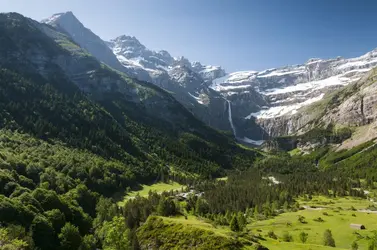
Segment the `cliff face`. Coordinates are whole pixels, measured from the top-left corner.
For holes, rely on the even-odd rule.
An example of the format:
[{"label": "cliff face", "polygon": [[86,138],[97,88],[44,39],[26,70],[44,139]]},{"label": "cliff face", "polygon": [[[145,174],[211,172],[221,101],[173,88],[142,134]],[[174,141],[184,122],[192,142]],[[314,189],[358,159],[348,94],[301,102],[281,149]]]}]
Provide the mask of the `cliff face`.
[{"label": "cliff face", "polygon": [[[257,120],[257,122],[267,133],[273,137],[288,135],[298,135],[309,131],[314,128],[325,128],[331,125],[335,127],[351,127],[360,132],[364,128],[370,130],[376,130],[374,126],[367,126],[377,122],[377,68],[371,70],[368,74],[358,81],[352,84],[334,92],[328,94],[321,101],[300,109],[293,115],[286,115],[274,118]],[[363,140],[355,144],[359,144],[363,142],[374,138],[375,132],[369,131],[367,136]]]}]

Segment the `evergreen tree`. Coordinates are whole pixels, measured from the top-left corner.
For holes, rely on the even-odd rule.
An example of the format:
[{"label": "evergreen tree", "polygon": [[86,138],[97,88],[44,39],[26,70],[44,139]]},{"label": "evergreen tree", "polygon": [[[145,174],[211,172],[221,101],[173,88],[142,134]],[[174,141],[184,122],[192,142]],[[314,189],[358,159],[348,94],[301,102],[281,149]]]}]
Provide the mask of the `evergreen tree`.
[{"label": "evergreen tree", "polygon": [[325,231],[323,237],[323,241],[325,246],[335,247],[335,241],[332,235],[332,232],[328,229],[326,230]]},{"label": "evergreen tree", "polygon": [[257,204],[254,209],[254,213],[253,214],[255,219],[257,219],[259,215],[259,210]]},{"label": "evergreen tree", "polygon": [[225,219],[226,219],[228,224],[230,224],[230,223],[232,219],[232,215],[228,209],[225,214]]},{"label": "evergreen tree", "polygon": [[240,230],[239,224],[237,218],[236,214],[235,216],[234,214],[233,216],[230,223],[230,229],[235,232],[239,232]]},{"label": "evergreen tree", "polygon": [[237,220],[239,225],[240,231],[242,231],[246,225],[246,220],[244,214],[241,212],[239,212],[237,216]]},{"label": "evergreen tree", "polygon": [[283,241],[286,242],[292,242],[293,241],[293,237],[288,233],[290,232],[284,232],[282,238]]},{"label": "evergreen tree", "polygon": [[195,213],[199,215],[203,215],[208,213],[209,211],[208,203],[202,198],[199,197],[196,202],[195,209]]},{"label": "evergreen tree", "polygon": [[289,208],[289,204],[288,201],[285,201],[283,205],[283,208],[286,212]]},{"label": "evergreen tree", "polygon": [[301,232],[299,236],[300,237],[300,241],[303,243],[307,243],[306,242],[308,238],[308,233],[302,232]]}]

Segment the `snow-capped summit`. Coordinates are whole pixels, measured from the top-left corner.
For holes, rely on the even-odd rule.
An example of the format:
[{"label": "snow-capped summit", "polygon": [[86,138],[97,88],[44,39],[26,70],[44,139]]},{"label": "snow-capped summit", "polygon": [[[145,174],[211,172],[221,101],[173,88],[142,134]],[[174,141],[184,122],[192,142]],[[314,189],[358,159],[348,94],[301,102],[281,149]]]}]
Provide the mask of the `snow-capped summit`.
[{"label": "snow-capped summit", "polygon": [[[146,48],[145,46],[141,44],[137,38],[133,36],[129,36],[123,35],[109,42],[110,46],[116,46],[116,48],[113,48],[114,51],[129,54],[128,56],[130,57],[134,57],[141,56],[141,55]],[[116,50],[121,50],[119,51]]]},{"label": "snow-capped summit", "polygon": [[74,14],[70,11],[67,12],[57,13],[48,18],[45,19],[40,22],[48,24],[54,24],[55,21],[64,16],[66,18],[68,18],[75,19],[75,18]]},{"label": "snow-capped summit", "polygon": [[234,97],[248,91],[252,88],[256,90],[268,100],[269,105],[256,110],[251,110],[249,114],[243,118],[248,119],[254,117],[258,119],[267,119],[296,113],[302,107],[322,99],[325,93],[333,89],[346,85],[359,79],[368,71],[377,65],[377,49],[356,58],[345,59],[341,57],[330,59],[311,58],[304,64],[289,66],[257,72],[251,71],[234,72],[223,77],[213,80],[211,87],[215,90],[220,92],[225,96],[233,95]]},{"label": "snow-capped summit", "polygon": [[[154,51],[147,48],[134,37],[123,35],[107,43],[123,66],[130,68],[139,68],[149,72],[152,78],[157,76],[160,77],[162,73],[165,73],[176,76],[177,70],[172,74],[169,73],[172,69],[177,68],[181,70],[186,70],[188,75],[192,74],[189,71],[193,71],[198,74],[203,78],[202,81],[211,81],[214,79],[225,75],[225,71],[221,67],[215,66],[203,65],[199,62],[191,62],[183,56],[175,57],[173,58],[166,50]],[[183,79],[180,76],[179,79]]]}]

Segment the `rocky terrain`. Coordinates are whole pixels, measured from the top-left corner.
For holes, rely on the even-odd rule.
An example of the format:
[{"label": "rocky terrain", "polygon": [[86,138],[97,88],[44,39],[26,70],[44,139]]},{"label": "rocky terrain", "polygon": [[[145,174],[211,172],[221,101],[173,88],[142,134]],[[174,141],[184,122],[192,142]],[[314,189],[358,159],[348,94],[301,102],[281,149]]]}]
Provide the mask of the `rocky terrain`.
[{"label": "rocky terrain", "polygon": [[[315,118],[319,115],[315,113],[315,107],[326,95],[357,81],[367,74],[371,69],[377,65],[377,50],[374,50],[362,56],[357,58],[346,59],[339,57],[335,59],[324,60],[320,59],[311,59],[304,64],[275,69],[271,69],[259,72],[251,71],[235,72],[214,80],[211,88],[217,91],[227,98],[231,99],[236,103],[244,100],[244,95],[250,93],[253,89],[256,94],[253,99],[248,101],[248,104],[255,104],[249,109],[245,109],[243,104],[233,107],[239,112],[233,112],[238,114],[239,118],[254,120],[264,131],[267,136],[274,137],[284,135],[290,135],[297,132]],[[342,110],[337,119],[329,119],[328,121],[349,120],[348,116],[356,112],[361,114],[361,110],[349,113],[346,115],[341,114],[346,110]],[[360,125],[366,122],[364,118],[357,118],[357,120],[347,125]],[[352,99],[351,104],[343,104],[350,109],[356,101]],[[255,138],[262,139],[259,135]],[[313,110],[304,107],[312,107]]]},{"label": "rocky terrain", "polygon": [[[199,62],[190,62],[186,57],[174,57],[164,50],[154,51],[147,48],[135,37],[123,35],[109,41],[104,41],[84,26],[71,12],[54,15],[43,22],[69,34],[76,42],[99,60],[116,69],[142,81],[150,82],[172,93],[174,97],[196,116],[207,124],[217,129],[230,132],[240,141],[250,144],[261,145],[264,140],[283,135],[291,135],[310,127],[308,124],[317,119],[319,114],[307,108],[318,106],[319,101],[326,99],[325,96],[359,80],[370,70],[377,65],[377,50],[373,50],[360,57],[347,59],[340,57],[332,59],[325,59],[313,58],[302,64],[257,71],[247,71],[227,73],[220,66],[203,65]],[[372,98],[367,96],[366,99],[355,98],[345,103],[337,118],[327,116],[328,120],[349,126],[366,124],[371,118],[373,111],[366,109],[354,109],[354,105],[360,107],[370,102]],[[348,109],[353,111],[343,116],[342,112]],[[351,116],[357,120],[350,122],[344,122],[352,120],[347,116]],[[354,114],[359,114],[356,118]]]}]

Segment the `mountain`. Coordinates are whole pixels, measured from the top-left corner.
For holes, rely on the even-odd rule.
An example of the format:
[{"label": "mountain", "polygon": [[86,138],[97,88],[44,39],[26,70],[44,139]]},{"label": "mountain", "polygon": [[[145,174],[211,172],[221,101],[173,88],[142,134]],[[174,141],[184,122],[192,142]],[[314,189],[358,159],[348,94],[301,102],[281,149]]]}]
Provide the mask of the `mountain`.
[{"label": "mountain", "polygon": [[[362,56],[355,58],[346,59],[339,57],[332,59],[325,60],[316,58],[308,60],[305,64],[296,65],[261,71],[245,71],[232,73],[220,78],[213,80],[211,88],[222,94],[225,97],[232,100],[233,106],[233,113],[238,115],[232,118],[244,121],[251,120],[257,124],[255,125],[264,131],[265,138],[291,134],[295,132],[303,125],[301,120],[297,124],[291,117],[300,112],[301,109],[310,105],[323,99],[325,95],[352,83],[360,79],[369,71],[377,65],[377,50],[374,50]],[[250,91],[254,91],[254,98],[248,101],[245,101],[245,94],[249,95]],[[249,108],[245,109],[245,102],[249,104],[255,104]],[[261,135],[254,134],[255,138],[261,139]]]},{"label": "mountain", "polygon": [[136,37],[123,35],[109,41],[104,41],[84,26],[71,12],[56,14],[42,21],[71,36],[73,40],[102,62],[134,78],[152,83],[168,91],[182,104],[199,119],[214,128],[232,133],[238,141],[249,144],[260,145],[266,140],[279,136],[293,134],[301,127],[306,116],[298,121],[290,118],[306,107],[323,99],[326,94],[333,92],[358,80],[377,64],[377,49],[359,57],[347,59],[339,57],[332,59],[325,59],[313,58],[302,64],[258,71],[245,71],[226,74],[225,70],[217,66],[203,65],[199,62],[190,62],[186,57],[174,57],[164,50],[154,51],[147,48]]},{"label": "mountain", "polygon": [[0,51],[0,62],[2,85],[1,98],[5,127],[16,128],[39,137],[51,140],[58,139],[71,146],[89,150],[104,157],[111,157],[126,162],[139,162],[135,170],[139,176],[153,176],[156,170],[142,163],[148,159],[159,166],[163,161],[168,170],[170,165],[180,169],[180,165],[172,164],[176,160],[185,158],[193,160],[192,164],[180,170],[202,173],[209,171],[214,173],[224,168],[231,168],[233,157],[230,152],[239,150],[229,138],[217,132],[198,120],[168,93],[153,85],[129,78],[125,75],[101,63],[85,50],[80,47],[73,39],[52,26],[36,22],[17,14],[1,14],[2,47]]},{"label": "mountain", "polygon": [[207,87],[212,80],[225,75],[225,71],[220,67],[203,65],[198,62],[191,62],[184,57],[174,58],[168,52],[163,50],[157,52],[148,49],[134,37],[124,35],[116,38],[108,42],[104,41],[91,31],[85,27],[71,12],[55,14],[41,22],[46,23],[71,36],[74,41],[94,56],[100,61],[115,69],[127,74],[129,76],[142,81],[150,82],[171,92],[175,98],[196,116],[207,124],[220,130],[231,131],[226,109],[224,109],[226,102],[218,93]]},{"label": "mountain", "polygon": [[[377,68],[373,68],[359,80],[346,86],[338,90],[328,94],[320,101],[312,104],[299,110],[296,114],[289,116],[284,115],[275,119],[274,124],[279,124],[283,130],[288,131],[290,135],[299,135],[307,133],[320,129],[329,131],[333,134],[338,134],[342,131],[349,130],[348,135],[342,140],[338,142],[337,149],[349,149],[377,138],[377,132],[376,128],[377,114],[375,109],[377,102],[376,90],[377,86]],[[264,126],[268,126],[268,121],[266,120]]]}]

